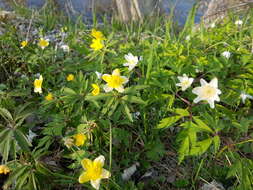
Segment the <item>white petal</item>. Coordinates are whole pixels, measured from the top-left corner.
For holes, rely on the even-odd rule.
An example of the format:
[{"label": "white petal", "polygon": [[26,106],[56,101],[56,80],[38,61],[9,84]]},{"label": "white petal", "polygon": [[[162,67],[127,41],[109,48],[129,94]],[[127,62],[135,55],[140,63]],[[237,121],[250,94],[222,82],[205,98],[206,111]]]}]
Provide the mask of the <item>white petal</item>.
[{"label": "white petal", "polygon": [[215,107],[214,102],[213,100],[207,100],[209,104],[212,109]]},{"label": "white petal", "polygon": [[202,87],[203,86],[207,84],[208,84],[204,79],[200,79],[200,83]]},{"label": "white petal", "polygon": [[202,100],[200,97],[198,97],[194,99],[193,102],[196,103],[197,103]]},{"label": "white petal", "polygon": [[194,80],[194,78],[190,78],[188,79],[190,82],[191,85]]},{"label": "white petal", "polygon": [[104,85],[104,87],[103,88],[106,93],[112,91],[114,89],[108,86],[109,85]]},{"label": "white petal", "polygon": [[181,88],[182,84],[180,83],[176,83],[176,86],[180,86]]},{"label": "white petal", "polygon": [[117,91],[121,93],[125,91],[124,90],[123,86],[121,86],[114,89],[118,90]]},{"label": "white petal", "polygon": [[197,95],[199,95],[201,91],[201,87],[196,87],[192,90],[192,94],[193,93]]},{"label": "white petal", "polygon": [[91,183],[92,187],[93,187],[97,190],[99,190],[100,184],[101,179],[96,179],[98,180],[91,180]]},{"label": "white petal", "polygon": [[103,179],[108,179],[111,175],[109,171],[105,169],[102,169],[102,174],[101,174]]},{"label": "white petal", "polygon": [[96,74],[98,79],[101,79],[102,75],[103,74],[97,71],[95,71]]},{"label": "white petal", "polygon": [[120,77],[124,80],[123,84],[126,84],[129,80],[127,77],[123,76]]},{"label": "white petal", "polygon": [[129,66],[129,63],[124,63],[123,66]]},{"label": "white petal", "polygon": [[218,79],[217,78],[213,78],[210,82],[210,85],[213,87],[218,88]]},{"label": "white petal", "polygon": [[177,77],[180,82],[182,82],[184,78],[185,77],[179,76]]},{"label": "white petal", "polygon": [[94,161],[99,162],[103,165],[102,166],[104,165],[105,157],[102,155],[101,155],[94,160]]}]

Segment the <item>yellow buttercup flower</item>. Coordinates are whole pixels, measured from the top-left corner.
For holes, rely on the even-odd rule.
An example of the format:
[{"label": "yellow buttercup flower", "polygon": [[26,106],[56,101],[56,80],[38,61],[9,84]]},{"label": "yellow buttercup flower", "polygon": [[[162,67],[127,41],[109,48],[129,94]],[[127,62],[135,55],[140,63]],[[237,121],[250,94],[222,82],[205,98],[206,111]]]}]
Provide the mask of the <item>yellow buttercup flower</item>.
[{"label": "yellow buttercup flower", "polygon": [[106,179],[110,177],[111,175],[109,171],[103,168],[105,158],[103,158],[105,157],[101,155],[98,157],[93,161],[89,160],[91,159],[86,159],[86,158],[81,161],[82,167],[83,167],[85,171],[80,175],[79,179],[79,183],[84,183],[90,181],[92,186],[97,190],[99,189],[100,185],[101,179]]},{"label": "yellow buttercup flower", "polygon": [[77,146],[81,146],[84,145],[85,141],[86,143],[87,137],[85,134],[80,133],[73,136],[73,137],[75,141],[75,145]]},{"label": "yellow buttercup flower", "polygon": [[41,37],[38,43],[38,47],[39,46],[43,49],[48,46],[49,46],[49,40],[42,38]]},{"label": "yellow buttercup flower", "polygon": [[42,91],[42,86],[43,78],[41,74],[39,78],[40,79],[35,79],[34,84],[34,92],[36,93],[40,93],[41,95]]},{"label": "yellow buttercup flower", "polygon": [[92,89],[92,94],[95,96],[99,94],[100,92],[100,87],[96,84],[92,84],[93,90]]},{"label": "yellow buttercup flower", "polygon": [[5,175],[9,173],[10,171],[9,167],[5,165],[0,165],[0,174],[5,174]]},{"label": "yellow buttercup flower", "polygon": [[74,75],[73,74],[69,74],[67,77],[67,81],[71,81],[74,80]]},{"label": "yellow buttercup flower", "polygon": [[21,48],[23,48],[27,46],[28,42],[27,40],[23,41],[21,43]]},{"label": "yellow buttercup flower", "polygon": [[92,29],[91,34],[95,39],[105,40],[106,39],[101,31],[97,31],[96,29]]},{"label": "yellow buttercup flower", "polygon": [[106,74],[103,75],[102,78],[106,83],[107,81],[107,83],[104,87],[105,92],[109,92],[113,90],[114,89],[118,91],[118,92],[122,92],[124,91],[123,84],[127,83],[128,82],[128,78],[124,76],[120,76],[120,72],[119,69],[115,69],[112,73],[112,75]]},{"label": "yellow buttercup flower", "polygon": [[104,44],[103,44],[101,39],[93,39],[92,42],[93,43],[89,46],[96,51],[102,49],[104,46]]},{"label": "yellow buttercup flower", "polygon": [[48,95],[44,98],[48,101],[54,100],[53,99],[53,94],[52,93],[48,93]]}]

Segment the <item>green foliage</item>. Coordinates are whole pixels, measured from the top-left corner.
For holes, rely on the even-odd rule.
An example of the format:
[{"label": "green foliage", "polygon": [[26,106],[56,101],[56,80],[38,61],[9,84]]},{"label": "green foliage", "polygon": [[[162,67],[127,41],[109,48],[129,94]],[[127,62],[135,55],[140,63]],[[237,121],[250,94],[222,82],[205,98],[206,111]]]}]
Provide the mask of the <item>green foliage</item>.
[{"label": "green foliage", "polygon": [[[100,155],[105,155],[104,169],[110,170],[112,176],[105,182],[101,180],[101,189],[162,189],[179,188],[196,189],[205,181],[217,180],[223,182],[227,188],[247,190],[253,188],[252,164],[253,120],[252,98],[253,94],[252,13],[245,14],[242,26],[235,25],[236,16],[226,17],[213,28],[204,23],[197,26],[193,24],[198,5],[194,6],[183,29],[176,28],[172,20],[161,17],[151,21],[147,20],[142,23],[131,23],[124,25],[112,19],[110,24],[106,23],[98,29],[95,21],[93,28],[101,31],[106,39],[100,40],[103,47],[99,50],[92,49],[91,45],[96,38],[88,26],[79,20],[74,23],[62,17],[60,13],[55,14],[51,1],[34,16],[30,31],[21,31],[10,24],[4,24],[5,32],[0,37],[0,157],[2,164],[10,167],[10,172],[4,181],[6,189],[38,190],[62,188],[76,189],[81,188],[77,178],[85,171],[80,163],[85,157],[93,160]],[[203,86],[203,79],[208,83],[217,77],[217,85],[202,96],[201,101],[197,102],[195,90]],[[139,162],[137,169],[128,181],[123,181],[121,177],[123,170]],[[39,75],[43,76],[42,93],[34,93],[34,84]],[[124,57],[131,52],[138,62],[133,69],[124,66],[126,62],[135,63]],[[41,48],[38,43],[40,37],[51,38],[47,47]],[[181,82],[184,74],[193,79],[191,84]],[[30,19],[29,14],[22,7],[18,10]],[[209,97],[217,94],[213,108]],[[24,40],[28,40],[27,46],[21,48],[19,43]],[[69,46],[69,52],[61,48],[63,44]],[[87,182],[81,185],[88,189],[92,188]],[[229,57],[223,56],[225,51],[231,52]],[[156,172],[164,181],[154,177]],[[146,178],[151,178],[150,183],[146,183]],[[38,34],[30,33],[36,29]],[[74,78],[69,79],[70,73]],[[53,29],[56,34],[51,34]],[[96,72],[101,72],[102,77]],[[183,89],[183,84],[188,87]],[[99,90],[93,87],[97,85]]]}]

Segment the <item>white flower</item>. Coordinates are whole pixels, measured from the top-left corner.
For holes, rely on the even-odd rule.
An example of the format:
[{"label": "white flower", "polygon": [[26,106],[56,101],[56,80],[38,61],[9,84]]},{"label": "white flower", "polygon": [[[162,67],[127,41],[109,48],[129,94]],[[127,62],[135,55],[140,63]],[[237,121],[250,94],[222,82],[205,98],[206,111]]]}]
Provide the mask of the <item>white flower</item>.
[{"label": "white flower", "polygon": [[222,56],[228,59],[230,58],[231,54],[229,51],[224,51],[222,54]]},{"label": "white flower", "polygon": [[70,49],[68,45],[61,45],[60,48],[65,52],[69,52],[70,50]]},{"label": "white flower", "polygon": [[185,39],[187,41],[189,41],[191,39],[190,35],[187,35]]},{"label": "white flower", "polygon": [[189,77],[185,74],[182,75],[184,76],[179,76],[177,77],[180,82],[181,83],[177,83],[176,86],[178,86],[182,87],[182,91],[184,91],[191,86],[192,82],[193,82],[194,78],[187,78]]},{"label": "white flower", "polygon": [[218,95],[222,93],[221,92],[218,88],[218,80],[219,79],[215,78],[211,80],[210,83],[207,83],[204,79],[200,79],[201,86],[199,87],[194,88],[192,91],[194,94],[198,95],[198,97],[194,99],[194,103],[198,103],[199,101],[206,100],[209,104],[211,108],[214,108],[214,101],[220,101],[220,99]]},{"label": "white flower", "polygon": [[242,101],[244,105],[247,98],[249,99],[252,99],[253,101],[253,96],[249,95],[244,92],[242,92],[240,96],[240,97],[242,100]]},{"label": "white flower", "polygon": [[96,74],[98,79],[101,79],[102,75],[103,74],[97,71],[95,71],[95,75]]},{"label": "white flower", "polygon": [[214,23],[213,22],[210,26],[211,28],[215,28],[216,24]]},{"label": "white flower", "polygon": [[128,54],[124,56],[127,62],[128,63],[124,63],[123,65],[128,67],[129,72],[130,71],[137,65],[139,60],[138,61],[138,57],[133,55],[134,54],[129,53]]},{"label": "white flower", "polygon": [[243,21],[241,20],[237,20],[236,22],[235,20],[235,25],[239,25],[238,26],[243,24]]}]

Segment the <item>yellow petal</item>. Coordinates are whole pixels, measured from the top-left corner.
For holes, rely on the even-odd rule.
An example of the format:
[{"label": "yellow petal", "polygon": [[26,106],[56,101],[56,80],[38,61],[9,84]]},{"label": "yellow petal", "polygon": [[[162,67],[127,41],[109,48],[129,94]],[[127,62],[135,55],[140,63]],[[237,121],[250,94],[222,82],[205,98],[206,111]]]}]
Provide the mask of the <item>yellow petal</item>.
[{"label": "yellow petal", "polygon": [[120,76],[120,70],[119,69],[115,69],[114,71],[113,69],[112,75],[115,75]]},{"label": "yellow petal", "polygon": [[103,80],[108,83],[109,82],[111,81],[112,77],[111,75],[106,74],[105,73],[102,77]]},{"label": "yellow petal", "polygon": [[89,159],[86,158],[82,160],[81,163],[82,167],[87,170],[90,168],[92,168],[93,162]]},{"label": "yellow petal", "polygon": [[100,186],[100,181],[102,180],[98,179],[96,180],[91,180],[91,183],[92,187],[93,187],[97,190],[98,190]]},{"label": "yellow petal", "polygon": [[83,172],[79,177],[79,183],[84,183],[90,181],[90,180],[89,176],[87,172]]},{"label": "yellow petal", "polygon": [[102,172],[101,177],[105,179],[109,178],[111,175],[111,174],[108,170],[104,169],[102,169]]},{"label": "yellow petal", "polygon": [[97,162],[101,164],[101,167],[103,167],[105,159],[106,158],[102,155],[98,156],[94,161],[95,164]]}]

